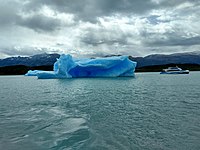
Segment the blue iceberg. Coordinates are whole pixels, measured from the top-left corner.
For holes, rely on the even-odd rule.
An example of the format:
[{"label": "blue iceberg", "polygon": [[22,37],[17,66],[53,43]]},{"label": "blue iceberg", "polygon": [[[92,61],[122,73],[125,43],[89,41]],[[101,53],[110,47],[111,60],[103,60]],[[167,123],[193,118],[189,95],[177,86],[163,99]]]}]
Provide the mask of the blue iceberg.
[{"label": "blue iceberg", "polygon": [[54,64],[54,68],[53,71],[44,71],[36,70],[32,71],[32,70],[28,71],[25,75],[28,76],[37,76],[39,80],[40,79],[46,79],[65,78],[70,78],[91,77],[133,77],[134,73],[137,63],[129,59],[128,56],[116,56],[103,58],[89,59],[73,59],[71,55],[67,54],[67,55],[62,54],[60,57]]},{"label": "blue iceberg", "polygon": [[40,70],[30,70],[24,75],[27,76],[37,76],[37,73],[42,71]]}]

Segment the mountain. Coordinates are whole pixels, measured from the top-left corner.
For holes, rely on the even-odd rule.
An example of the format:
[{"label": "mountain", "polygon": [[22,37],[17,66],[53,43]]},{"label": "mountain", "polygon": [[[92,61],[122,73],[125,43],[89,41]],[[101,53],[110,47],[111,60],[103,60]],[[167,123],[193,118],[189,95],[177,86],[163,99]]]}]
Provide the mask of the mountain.
[{"label": "mountain", "polygon": [[[167,55],[156,54],[154,55],[149,55],[145,57],[136,57],[130,56],[129,59],[130,59],[137,62],[137,68],[141,68],[142,67],[159,65],[174,64],[196,64],[200,65],[200,52],[192,52],[188,53],[178,53]],[[34,66],[50,66],[54,64],[57,58],[61,57],[60,56],[59,54],[51,54],[43,53],[45,54],[40,54],[28,57],[23,57],[17,56],[19,57],[12,57],[4,59],[0,59],[0,67],[9,66],[21,65],[33,67]],[[107,57],[111,57],[109,56],[104,56]]]},{"label": "mountain", "polygon": [[200,53],[198,52],[191,52],[189,53],[177,53],[169,55],[160,55],[162,54],[149,55],[145,57],[133,57],[131,56],[128,58],[134,61],[138,62],[137,68],[148,66],[162,65],[171,64],[199,64],[200,66]]},{"label": "mountain", "polygon": [[21,65],[28,66],[44,66],[53,65],[55,63],[56,59],[60,57],[60,55],[58,54],[52,54],[42,53],[44,54],[40,54],[28,57],[19,57],[21,56],[15,57],[11,57],[4,59],[0,59],[0,67],[9,66]]}]

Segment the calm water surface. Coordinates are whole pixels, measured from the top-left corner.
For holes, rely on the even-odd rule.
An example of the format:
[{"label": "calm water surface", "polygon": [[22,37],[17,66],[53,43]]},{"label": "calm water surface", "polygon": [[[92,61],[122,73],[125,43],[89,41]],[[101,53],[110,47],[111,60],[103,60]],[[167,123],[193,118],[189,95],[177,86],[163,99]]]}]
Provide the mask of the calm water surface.
[{"label": "calm water surface", "polygon": [[39,80],[34,77],[14,76],[0,76],[0,150],[44,150],[48,149],[55,150],[60,150],[64,149],[71,150],[77,149],[84,150],[161,150],[200,150],[200,72],[192,72],[188,75],[161,75],[158,73],[137,73],[135,78],[89,78],[58,80]]}]

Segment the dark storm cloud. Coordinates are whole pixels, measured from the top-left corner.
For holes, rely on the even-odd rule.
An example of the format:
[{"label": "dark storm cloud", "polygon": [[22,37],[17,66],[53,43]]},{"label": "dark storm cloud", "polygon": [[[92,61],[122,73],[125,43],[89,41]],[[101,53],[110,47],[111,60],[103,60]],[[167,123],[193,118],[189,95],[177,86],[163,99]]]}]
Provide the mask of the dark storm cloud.
[{"label": "dark storm cloud", "polygon": [[161,1],[161,3],[159,5],[159,6],[161,9],[164,8],[172,8],[178,6],[178,5],[186,3],[186,2],[191,3],[198,5],[200,4],[200,1],[198,0],[165,0]]},{"label": "dark storm cloud", "polygon": [[18,3],[14,1],[10,3],[6,1],[2,1],[2,3],[0,0],[0,27],[11,24],[15,23],[18,20],[19,16],[17,15],[18,11],[18,7],[20,7]]},{"label": "dark storm cloud", "polygon": [[57,11],[62,12],[74,14],[78,19],[88,21],[92,21],[96,20],[97,17],[108,16],[117,13],[121,13],[125,14],[130,13],[135,13],[140,14],[138,13],[143,13],[157,6],[150,1],[132,0],[72,0],[42,0],[44,1],[38,0],[34,0],[27,4],[27,10],[36,11],[44,5],[46,5]]},{"label": "dark storm cloud", "polygon": [[[126,16],[133,15],[139,15],[149,11],[153,9],[159,9],[169,7],[174,7],[182,3],[186,2],[195,3],[200,3],[196,0],[189,0],[191,1],[183,0],[171,0],[158,2],[149,0],[148,1],[138,0],[72,0],[32,0],[27,0],[26,3],[20,5],[19,1],[15,1],[3,2],[0,6],[0,24],[13,23],[32,29],[36,31],[43,31],[50,32],[58,29],[61,25],[60,20],[42,15],[37,13],[39,11],[45,6],[49,7],[53,10],[58,12],[62,12],[75,15],[75,19],[80,20],[94,22],[92,23],[98,22],[98,17],[102,17],[117,14],[128,15]],[[24,18],[17,12],[21,12],[26,15],[28,14],[32,14],[34,15]],[[157,23],[155,18],[149,18],[152,23]],[[23,2],[25,1],[20,1]]]},{"label": "dark storm cloud", "polygon": [[[27,8],[25,4],[20,4],[19,1],[13,1],[7,0],[9,1],[4,1],[0,3],[0,27],[7,26],[11,26],[15,25],[22,26],[27,28],[32,29],[37,32],[51,32],[56,30],[60,28],[63,24],[62,24],[60,19],[47,16],[45,14],[39,13],[36,11],[34,12],[33,10],[29,9],[31,11],[27,11]],[[38,9],[37,9],[38,11],[40,10]]]},{"label": "dark storm cloud", "polygon": [[149,11],[153,9],[160,9],[164,8],[173,7],[172,8],[185,2],[196,3],[200,3],[196,0],[173,0],[161,1],[157,0],[153,1],[149,0],[41,0],[33,0],[35,1],[30,1],[26,6],[26,11],[38,11],[41,7],[45,5],[51,7],[51,8],[60,12],[70,13],[75,15],[78,19],[86,21],[96,21],[97,17],[109,16],[115,14],[134,15],[142,14]]},{"label": "dark storm cloud", "polygon": [[23,18],[21,18],[18,22],[18,24],[34,30],[37,32],[49,32],[57,30],[61,25],[61,21],[58,19],[57,19],[50,17],[45,16],[41,14],[37,14],[29,17]]}]

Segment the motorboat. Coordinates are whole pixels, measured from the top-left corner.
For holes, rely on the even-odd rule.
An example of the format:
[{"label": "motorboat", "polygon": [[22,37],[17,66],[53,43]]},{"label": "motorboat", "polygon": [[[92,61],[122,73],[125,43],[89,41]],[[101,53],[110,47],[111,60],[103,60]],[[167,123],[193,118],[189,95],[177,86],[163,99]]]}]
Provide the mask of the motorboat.
[{"label": "motorboat", "polygon": [[161,74],[189,74],[189,70],[183,70],[180,68],[176,66],[177,67],[168,67],[167,69],[163,69],[160,73]]}]

